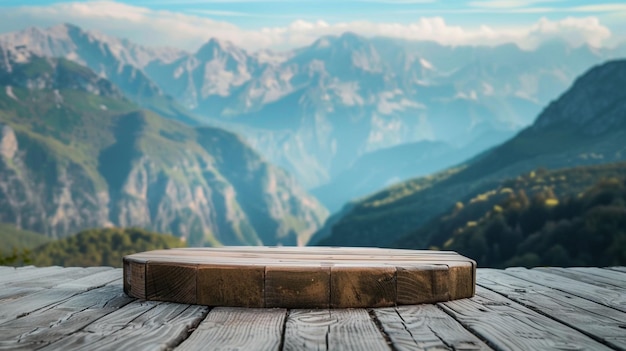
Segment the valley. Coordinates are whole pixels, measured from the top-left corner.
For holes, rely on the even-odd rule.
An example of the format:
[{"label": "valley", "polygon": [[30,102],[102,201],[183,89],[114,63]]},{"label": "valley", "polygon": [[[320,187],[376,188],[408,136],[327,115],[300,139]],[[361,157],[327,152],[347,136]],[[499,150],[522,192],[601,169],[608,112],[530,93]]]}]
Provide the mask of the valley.
[{"label": "valley", "polygon": [[[564,220],[580,225],[590,218],[608,218],[621,211],[623,162],[626,158],[625,97],[626,69],[624,44],[611,47],[573,46],[561,40],[547,40],[531,50],[514,44],[450,46],[434,42],[363,36],[349,31],[336,35],[324,35],[308,45],[281,51],[251,51],[214,37],[195,51],[145,46],[64,23],[45,29],[34,27],[0,36],[0,221],[10,235],[27,238],[10,240],[12,247],[61,251],[53,245],[79,245],[68,238],[92,228],[132,228],[171,235],[177,239],[162,245],[205,246],[236,245],[300,245],[361,246],[454,249],[490,266],[558,264],[544,259],[556,250],[567,264],[603,265],[556,241],[537,247],[538,232],[554,233],[551,227]],[[504,221],[501,231],[517,235],[515,245],[528,248],[502,254],[505,245],[489,233]],[[535,230],[516,232],[517,219],[539,209],[546,215]],[[605,237],[610,247],[621,247],[620,221]],[[574,227],[570,230],[585,238],[600,230],[584,231]],[[558,214],[574,207],[581,211],[565,216]],[[610,209],[585,204],[599,201]],[[612,198],[602,203],[597,196]]]}]

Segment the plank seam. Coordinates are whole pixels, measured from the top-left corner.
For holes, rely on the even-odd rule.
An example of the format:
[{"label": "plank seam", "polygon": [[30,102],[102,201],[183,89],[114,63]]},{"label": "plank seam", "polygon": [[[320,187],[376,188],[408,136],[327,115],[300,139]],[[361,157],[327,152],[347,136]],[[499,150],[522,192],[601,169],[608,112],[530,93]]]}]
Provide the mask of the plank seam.
[{"label": "plank seam", "polygon": [[287,309],[285,313],[284,319],[283,321],[281,334],[281,338],[278,349],[283,351],[285,342],[286,336],[286,332],[288,319],[290,314],[291,309]]},{"label": "plank seam", "polygon": [[448,315],[456,322],[461,326],[469,333],[473,335],[484,343],[489,347],[494,350],[500,350],[490,340],[484,337],[479,333],[475,331],[475,330],[456,318],[454,314],[442,303],[436,303],[435,306]]},{"label": "plank seam", "polygon": [[[88,324],[76,330],[70,334],[66,334],[55,340],[50,342],[45,345],[46,346],[52,345],[61,341],[72,334],[84,331],[84,329],[96,322],[112,313],[113,313],[138,299],[132,297],[129,301],[119,306],[117,310],[113,310],[95,319]],[[72,312],[71,315],[72,316],[78,313],[84,312],[90,308],[94,305],[84,308],[83,310]],[[109,300],[102,306],[106,306],[111,300]],[[72,296],[75,297],[81,294],[79,294]],[[66,301],[70,299],[69,297]],[[98,287],[101,288],[103,287]]]},{"label": "plank seam", "polygon": [[[522,301],[511,298],[506,295],[505,294],[492,289],[484,285],[477,283],[481,287],[500,295],[507,299],[516,303],[537,313],[546,317],[568,328],[573,329],[590,338],[610,348],[615,349],[616,347],[600,337],[594,335],[573,325],[571,325],[564,321],[562,321],[535,307],[527,304]],[[590,301],[602,306],[605,306],[592,301]],[[540,293],[538,294],[545,295]],[[560,291],[560,290],[554,289]]]},{"label": "plank seam", "polygon": [[[398,311],[397,306],[394,309],[394,310],[402,322],[402,324],[404,328],[414,341],[417,342],[417,341],[415,338],[415,337],[411,331],[408,327],[405,320],[400,312]],[[445,345],[445,342],[444,343]]]},{"label": "plank seam", "polygon": [[[36,312],[49,310],[77,296],[85,293],[95,289],[99,289],[112,283],[116,281],[118,278],[114,279],[106,282],[101,285],[89,287],[82,291],[72,294],[72,295],[57,301],[52,302],[49,304],[38,308],[31,311],[24,312],[19,314],[15,317],[15,320],[22,318]],[[0,323],[0,325],[8,322],[12,320],[7,320]],[[50,288],[53,289],[57,286]]]},{"label": "plank seam", "polygon": [[[557,288],[558,287],[552,287],[538,281],[534,281],[527,277],[518,276],[510,273],[506,270],[502,270],[503,273],[532,283],[540,285],[553,290],[572,295],[585,300],[616,310],[621,312],[626,313],[626,310],[620,310],[620,309],[605,303],[599,301],[595,301],[578,293]],[[574,279],[561,276],[555,274],[551,274],[567,279],[572,280],[580,284],[581,283],[590,285],[594,284],[585,283]],[[534,271],[539,273],[546,274],[550,275],[550,273],[544,272],[537,270]]]},{"label": "plank seam", "polygon": [[[197,329],[198,326],[207,318],[211,310],[213,309],[210,307],[206,309],[206,310],[201,317],[194,321],[190,327],[179,340],[179,344],[171,345],[171,350],[174,350],[190,337]],[[184,311],[180,313],[182,314]]]},{"label": "plank seam", "polygon": [[625,274],[626,274],[626,272],[620,269],[619,270],[620,266],[613,266],[609,267],[602,267],[602,269],[605,269],[614,272],[619,272]]},{"label": "plank seam", "polygon": [[[536,269],[537,267],[532,269],[549,274],[556,275],[563,278],[571,279],[598,286],[603,287],[610,290],[619,291],[625,291],[626,287],[622,286],[616,284],[614,279],[605,277],[595,278],[593,273],[585,272],[578,271],[567,268],[557,267],[538,267],[541,268],[546,268],[544,269]],[[614,272],[609,270],[604,270],[608,272]],[[605,278],[605,280],[601,279]]]},{"label": "plank seam", "polygon": [[374,309],[369,308],[371,309],[367,309],[367,311],[372,321],[375,325],[376,327],[383,337],[386,343],[392,351],[399,351],[395,345],[394,345],[389,336],[385,331],[383,326],[381,322],[376,316],[374,310]]}]

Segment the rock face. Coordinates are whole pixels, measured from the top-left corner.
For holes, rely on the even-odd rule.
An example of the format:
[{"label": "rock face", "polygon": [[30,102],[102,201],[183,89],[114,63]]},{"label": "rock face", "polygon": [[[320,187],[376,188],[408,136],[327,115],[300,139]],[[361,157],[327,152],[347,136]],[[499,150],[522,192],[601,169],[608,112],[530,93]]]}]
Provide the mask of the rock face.
[{"label": "rock face", "polygon": [[151,49],[136,45],[126,40],[114,38],[98,33],[84,31],[80,28],[70,24],[63,24],[44,29],[32,27],[20,32],[8,33],[0,35],[0,66],[5,65],[11,71],[11,61],[23,63],[29,62],[33,57],[65,58],[88,68],[100,76],[116,85],[125,96],[140,106],[154,111],[168,117],[192,124],[198,124],[197,120],[163,92],[143,71],[143,67],[152,61],[169,62],[183,55],[183,51],[172,49]]},{"label": "rock face", "polygon": [[[515,132],[530,124],[543,107],[565,90],[572,80],[590,66],[619,55],[621,49],[599,50],[585,46],[573,48],[561,42],[549,42],[532,51],[525,51],[511,44],[494,47],[449,47],[430,42],[417,42],[380,38],[368,39],[352,33],[323,37],[311,45],[282,53],[262,52],[250,53],[229,43],[212,39],[193,54],[169,49],[148,49],[125,41],[86,31],[71,25],[61,25],[44,30],[36,28],[0,36],[0,42],[14,55],[26,59],[30,52],[43,56],[61,56],[85,65],[115,83],[133,101],[164,116],[192,123],[194,119],[181,110],[179,104],[201,116],[244,135],[251,145],[272,162],[287,170],[309,189],[334,181],[365,153],[406,143],[428,140],[448,143],[456,147],[464,147],[487,135]],[[484,148],[497,144],[495,139],[485,143]],[[162,100],[164,95],[173,97],[163,106]]]},{"label": "rock face", "polygon": [[539,117],[531,129],[536,132],[554,127],[571,126],[586,134],[596,136],[609,133],[615,128],[621,129],[626,121],[626,104],[622,103],[626,98],[626,92],[623,88],[626,78],[626,61],[620,60],[610,62],[594,68],[575,82],[574,87],[565,93],[561,98],[549,105]]},{"label": "rock face", "polygon": [[[590,66],[612,56],[613,52],[595,50],[589,47],[571,48],[560,42],[547,43],[533,51],[524,51],[513,45],[450,48],[431,43],[406,42],[384,38],[368,39],[352,33],[346,33],[340,36],[323,37],[311,45],[268,59],[258,53],[249,53],[228,43],[212,40],[196,52],[169,63],[154,62],[145,67],[145,72],[168,94],[200,114],[213,117],[244,135],[252,145],[275,163],[295,174],[307,187],[314,188],[326,183],[331,183],[366,153],[401,144],[426,140],[446,142],[456,147],[465,147],[486,135],[512,133],[531,123],[542,107],[567,88],[574,78]],[[479,151],[496,144],[496,139]]]},{"label": "rock face", "polygon": [[[301,189],[291,176],[267,163],[236,135],[216,128],[193,128],[142,110],[121,95],[115,86],[80,66],[65,60],[34,58],[25,63],[12,62],[12,72],[0,72],[0,84],[11,83],[13,99],[0,88],[0,222],[13,223],[18,227],[43,233],[55,238],[66,236],[86,228],[108,226],[137,226],[182,237],[192,246],[225,244],[236,245],[303,245],[326,218],[327,212],[316,200]],[[59,67],[64,67],[65,74],[59,75]]]},{"label": "rock face", "polygon": [[431,219],[449,209],[458,201],[466,201],[496,187],[499,181],[541,168],[551,169],[622,161],[626,159],[624,143],[626,139],[626,93],[623,88],[626,84],[626,60],[618,60],[594,67],[576,80],[572,87],[558,99],[546,107],[534,124],[503,144],[469,161],[461,168],[444,172],[434,177],[414,179],[383,190],[346,208],[340,218],[334,217],[332,227],[325,226],[316,236],[323,245],[343,245],[380,246],[391,245],[395,240],[412,232]]},{"label": "rock face", "polygon": [[10,126],[2,125],[0,123],[0,154],[4,159],[11,160],[13,159],[18,148],[17,139],[14,131]]}]

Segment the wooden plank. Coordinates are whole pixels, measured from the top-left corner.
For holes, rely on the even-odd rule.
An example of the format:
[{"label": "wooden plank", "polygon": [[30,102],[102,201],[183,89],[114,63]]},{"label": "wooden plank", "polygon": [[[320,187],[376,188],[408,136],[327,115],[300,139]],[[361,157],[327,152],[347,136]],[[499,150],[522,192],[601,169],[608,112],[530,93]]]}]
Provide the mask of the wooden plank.
[{"label": "wooden plank", "polygon": [[265,270],[265,266],[249,266],[242,269],[238,267],[228,266],[205,266],[198,268],[197,277],[197,303],[208,306],[241,307],[254,307],[261,308],[265,306],[264,298]]},{"label": "wooden plank", "polygon": [[48,289],[61,284],[70,282],[77,279],[103,271],[113,269],[110,267],[99,267],[81,268],[76,267],[72,268],[65,268],[61,270],[56,270],[46,275],[28,280],[16,281],[9,283],[0,290],[0,300],[7,300],[19,298],[44,289]]},{"label": "wooden plank", "polygon": [[334,321],[331,316],[330,310],[324,309],[318,310],[290,310],[285,325],[283,351],[314,350],[328,350],[328,335],[330,330],[330,326]]},{"label": "wooden plank", "polygon": [[[146,275],[145,279],[146,293],[146,299],[150,300],[171,301],[190,304],[195,304],[197,300],[196,297],[197,288],[196,284],[197,278],[197,266],[186,264],[169,264],[157,262],[148,262],[146,266]],[[131,286],[135,285],[134,281]]]},{"label": "wooden plank", "polygon": [[390,350],[390,347],[381,331],[380,331],[371,317],[365,309],[330,309],[331,317],[335,322],[331,324],[328,336],[328,350]]},{"label": "wooden plank", "polygon": [[22,268],[14,269],[13,272],[2,279],[1,286],[7,286],[25,282],[29,282],[39,278],[43,277],[63,271],[64,267],[54,266],[46,267],[32,269],[26,269]]},{"label": "wooden plank", "polygon": [[[145,350],[170,350],[181,343],[206,315],[209,307],[167,303],[142,301],[134,303],[135,306],[126,306],[121,310],[116,311],[89,325],[77,333],[72,334],[41,350],[78,349],[82,348],[90,350],[124,350],[128,349]],[[125,310],[131,310],[135,313],[130,313]]]},{"label": "wooden plank", "polygon": [[599,286],[604,288],[626,292],[626,275],[620,272],[604,269],[592,267],[567,268],[547,267],[535,268],[536,269],[548,273],[560,275],[572,279]]},{"label": "wooden plank", "polygon": [[[370,248],[278,247],[222,247],[218,248],[195,248],[160,250],[138,253],[124,257],[124,289],[129,295],[143,299],[222,306],[298,308],[327,308],[384,307],[398,304],[398,288],[396,272],[399,268],[404,274],[400,289],[404,303],[432,302],[473,296],[475,280],[475,262],[453,252],[442,252]],[[445,271],[446,278],[430,277],[440,270],[432,272],[434,265]],[[430,270],[424,277],[420,276],[420,269]],[[421,292],[422,288],[429,291]]]},{"label": "wooden plank", "polygon": [[[19,274],[19,280],[14,279],[10,282],[7,281],[0,290],[0,301],[20,298],[38,291],[51,288],[57,285],[70,282],[77,279],[100,272],[112,269],[112,267],[65,268],[55,267],[51,270],[48,267],[23,270],[29,267],[21,267],[17,269],[10,267],[15,273],[13,274]],[[43,275],[23,274],[27,271],[41,271]]]},{"label": "wooden plank", "polygon": [[438,302],[441,302],[450,300],[450,294],[448,285],[449,281],[449,271],[447,265],[430,265],[428,266],[417,266],[397,267],[397,303],[403,305]]},{"label": "wooden plank", "polygon": [[582,298],[568,295],[556,290],[508,275],[500,271],[483,269],[478,271],[478,284],[491,290],[500,293],[508,298],[549,316],[599,341],[617,349],[626,350],[626,334],[623,329],[626,318],[626,314],[616,310]]},{"label": "wooden plank", "polygon": [[265,307],[270,308],[276,307],[295,308],[306,306],[308,308],[328,308],[330,303],[330,267],[319,267],[315,266],[305,267],[277,267],[267,266],[265,269]]},{"label": "wooden plank", "polygon": [[[406,306],[399,306],[396,310],[403,322],[404,327],[411,335],[418,346],[422,346],[426,349],[431,350],[434,345],[425,343],[424,340],[431,340],[436,342],[435,346],[440,344],[434,340],[433,336],[440,340],[448,349],[459,350],[491,350],[488,346],[465,328],[458,322],[435,305],[429,304],[424,305]],[[445,349],[443,345],[440,349]],[[438,346],[433,349],[440,348]]]},{"label": "wooden plank", "polygon": [[287,311],[283,309],[257,309],[218,307],[211,311],[190,336],[190,337],[177,347],[177,350],[196,350],[209,348],[213,350],[278,350],[281,344],[283,327]]},{"label": "wooden plank", "polygon": [[143,299],[146,299],[146,262],[139,262],[136,260],[129,260],[125,258],[123,259],[124,271],[123,277],[124,285],[123,284],[125,293],[131,296]]},{"label": "wooden plank", "polygon": [[83,292],[100,287],[117,280],[121,280],[121,269],[112,269],[87,276],[82,278],[58,285],[50,289],[41,290],[17,299],[0,302],[0,323],[17,318],[20,316],[26,315],[43,308],[53,306]]},{"label": "wooden plank", "polygon": [[0,345],[0,350],[34,349],[47,345],[56,341],[83,328],[99,318],[134,300],[123,293],[121,282],[119,283],[92,290],[77,295],[51,308],[33,313],[4,323],[0,325],[0,334],[2,338]]},{"label": "wooden plank", "polygon": [[46,274],[39,276],[32,276],[32,274],[24,274],[19,281],[14,281],[6,285],[8,286],[23,287],[32,287],[49,288],[61,284],[103,271],[113,269],[110,267],[93,267],[97,269],[92,269],[77,267],[69,267],[51,271],[44,268],[43,271],[47,272]]},{"label": "wooden plank", "polygon": [[535,270],[530,270],[523,268],[511,268],[504,271],[507,274],[532,282],[556,289],[566,293],[580,297],[614,308],[626,313],[626,294],[579,281],[564,277]]},{"label": "wooden plank", "polygon": [[0,266],[0,282],[3,282],[9,278],[7,277],[12,277],[16,272],[17,268],[16,267],[8,266]]},{"label": "wooden plank", "polygon": [[445,263],[449,266],[449,279],[448,286],[451,300],[473,297],[475,293],[476,263],[470,259],[465,261],[457,262],[449,262]]},{"label": "wooden plank", "polygon": [[135,300],[121,308],[118,309],[91,323],[75,333],[69,334],[44,348],[45,349],[55,350],[76,349],[85,348],[85,345],[92,345],[105,338],[114,338],[113,334],[127,327],[128,324],[143,314],[161,304],[165,302],[139,300]]},{"label": "wooden plank", "polygon": [[626,273],[626,267],[624,266],[615,266],[611,267],[608,267],[606,268],[612,270]]},{"label": "wooden plank", "polygon": [[608,347],[569,327],[550,318],[533,311],[498,294],[481,287],[477,287],[477,296],[471,299],[465,299],[447,302],[439,304],[442,308],[474,333],[478,335],[490,345],[497,349],[506,350],[559,350],[563,349],[572,350],[611,350]]},{"label": "wooden plank", "polygon": [[397,299],[396,274],[396,267],[375,267],[371,266],[366,269],[362,267],[335,265],[330,268],[330,304],[332,308],[384,307],[389,306],[395,306]]},{"label": "wooden plank", "polygon": [[418,341],[414,339],[412,335],[407,329],[402,319],[397,312],[395,308],[378,308],[373,310],[372,310],[376,319],[380,322],[380,326],[391,342],[394,350],[402,351],[407,350],[425,350],[425,347],[435,350],[450,350],[437,338],[431,338],[425,337]]},{"label": "wooden plank", "polygon": [[44,288],[32,287],[24,288],[26,287],[0,287],[0,303],[6,302],[8,301],[17,299],[25,296],[39,291],[44,290]]}]

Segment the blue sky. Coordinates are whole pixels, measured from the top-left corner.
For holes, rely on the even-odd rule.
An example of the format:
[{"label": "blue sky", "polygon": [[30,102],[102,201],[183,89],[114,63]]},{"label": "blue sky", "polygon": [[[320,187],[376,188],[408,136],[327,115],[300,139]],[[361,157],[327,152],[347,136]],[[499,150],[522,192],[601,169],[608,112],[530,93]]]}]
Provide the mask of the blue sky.
[{"label": "blue sky", "polygon": [[15,31],[27,26],[47,27],[62,22],[71,22],[88,29],[125,37],[143,44],[177,46],[192,50],[211,37],[222,38],[251,49],[270,48],[285,48],[307,44],[321,35],[334,34],[349,30],[369,36],[378,35],[433,40],[452,45],[469,44],[498,44],[502,42],[515,42],[522,46],[531,47],[554,37],[561,37],[575,45],[586,43],[598,46],[609,45],[626,40],[626,2],[620,1],[506,0],[485,1],[435,0],[308,0],[291,1],[187,0],[90,1],[74,2],[47,0],[0,0],[0,32]]}]

